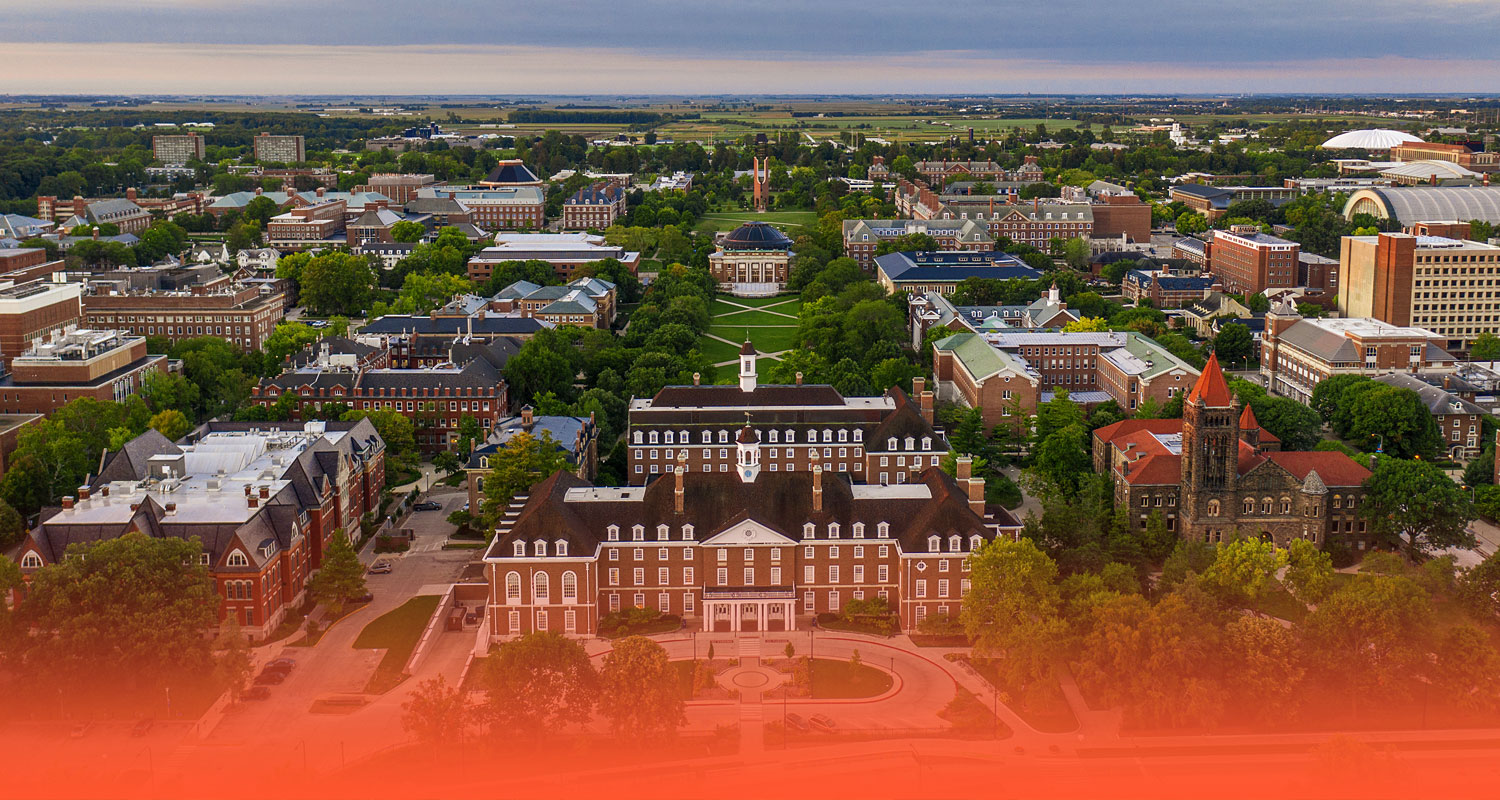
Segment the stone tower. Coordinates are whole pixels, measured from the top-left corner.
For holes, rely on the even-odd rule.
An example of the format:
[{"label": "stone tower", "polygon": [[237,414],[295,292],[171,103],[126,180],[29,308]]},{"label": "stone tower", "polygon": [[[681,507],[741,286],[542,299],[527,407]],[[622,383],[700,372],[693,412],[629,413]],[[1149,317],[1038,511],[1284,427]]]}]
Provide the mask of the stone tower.
[{"label": "stone tower", "polygon": [[1184,535],[1201,539],[1212,530],[1227,534],[1234,524],[1240,438],[1239,403],[1230,392],[1215,355],[1211,355],[1198,380],[1184,402],[1181,450],[1181,482],[1186,523],[1183,527]]}]

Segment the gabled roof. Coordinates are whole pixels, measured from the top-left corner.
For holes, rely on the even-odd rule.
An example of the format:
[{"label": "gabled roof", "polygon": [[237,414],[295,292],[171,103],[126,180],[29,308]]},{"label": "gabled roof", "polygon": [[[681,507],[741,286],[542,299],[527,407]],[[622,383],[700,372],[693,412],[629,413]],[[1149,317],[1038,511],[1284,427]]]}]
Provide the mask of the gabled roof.
[{"label": "gabled roof", "polygon": [[1344,454],[1337,452],[1313,451],[1281,451],[1265,453],[1263,457],[1285,469],[1299,480],[1305,480],[1310,472],[1315,470],[1327,487],[1354,487],[1362,485],[1371,475],[1371,471]]},{"label": "gabled roof", "polygon": [[1232,405],[1234,396],[1229,392],[1215,353],[1211,353],[1208,361],[1188,397],[1187,402],[1201,402],[1211,408],[1226,408]]}]

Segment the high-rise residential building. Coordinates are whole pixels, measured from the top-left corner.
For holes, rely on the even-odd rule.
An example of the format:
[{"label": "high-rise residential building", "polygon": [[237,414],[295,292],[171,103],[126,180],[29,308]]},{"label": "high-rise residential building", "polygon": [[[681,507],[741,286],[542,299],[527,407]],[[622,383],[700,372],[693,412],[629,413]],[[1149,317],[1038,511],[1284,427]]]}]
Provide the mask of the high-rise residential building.
[{"label": "high-rise residential building", "polygon": [[153,157],[164,164],[185,164],[193,160],[201,161],[205,159],[205,139],[195,132],[185,134],[175,134],[153,135],[152,140]]},{"label": "high-rise residential building", "polygon": [[1344,317],[1369,317],[1398,326],[1416,326],[1444,337],[1448,351],[1466,351],[1481,332],[1500,330],[1500,246],[1462,239],[1383,232],[1375,236],[1356,236],[1343,238],[1339,268],[1338,309]]},{"label": "high-rise residential building", "polygon": [[1294,287],[1298,286],[1300,243],[1261,233],[1256,225],[1235,225],[1229,231],[1215,231],[1209,257],[1209,268],[1214,277],[1218,278],[1225,292],[1250,295],[1262,293],[1269,289]]},{"label": "high-rise residential building", "polygon": [[305,138],[301,135],[274,135],[267,133],[261,133],[254,138],[254,156],[257,161],[263,163],[299,163],[305,161]]}]

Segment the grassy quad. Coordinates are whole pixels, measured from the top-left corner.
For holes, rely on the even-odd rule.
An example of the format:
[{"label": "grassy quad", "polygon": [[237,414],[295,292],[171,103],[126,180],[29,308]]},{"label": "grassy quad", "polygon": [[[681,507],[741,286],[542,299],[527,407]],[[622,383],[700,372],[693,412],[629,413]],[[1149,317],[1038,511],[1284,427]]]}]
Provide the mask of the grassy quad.
[{"label": "grassy quad", "polygon": [[374,694],[384,693],[402,681],[406,664],[421,637],[422,633],[441,599],[435,595],[424,595],[412,598],[402,605],[367,624],[352,645],[357,649],[385,649],[385,653],[366,687],[366,693]]},{"label": "grassy quad", "polygon": [[[778,352],[796,347],[797,315],[801,306],[801,299],[793,295],[767,298],[741,298],[725,297],[715,300],[710,309],[714,317],[709,333],[728,341],[720,341],[707,335],[700,338],[697,344],[699,351],[716,364],[737,360],[740,345],[748,334],[758,351],[763,354]],[[723,380],[734,379],[732,373]]]}]

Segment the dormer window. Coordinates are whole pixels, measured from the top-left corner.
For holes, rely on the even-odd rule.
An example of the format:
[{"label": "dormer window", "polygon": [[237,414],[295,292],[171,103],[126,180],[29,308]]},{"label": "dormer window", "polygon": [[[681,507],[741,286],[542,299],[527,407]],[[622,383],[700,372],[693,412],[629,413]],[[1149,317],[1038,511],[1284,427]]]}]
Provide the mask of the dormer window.
[{"label": "dormer window", "polygon": [[555,546],[556,555],[561,556],[567,556],[567,541],[558,541]]},{"label": "dormer window", "polygon": [[832,433],[831,429],[824,429],[822,433],[822,441],[825,443],[832,443]]},{"label": "dormer window", "polygon": [[534,542],[533,551],[534,556],[539,557],[546,557],[546,542],[539,540]]},{"label": "dormer window", "polygon": [[941,551],[941,538],[936,535],[931,535],[928,540],[928,551],[935,553]]},{"label": "dormer window", "polygon": [[607,527],[607,541],[619,541],[619,526],[612,524]]},{"label": "dormer window", "polygon": [[[675,436],[674,432],[670,431],[666,431],[664,434],[664,444],[675,444]],[[653,442],[654,444],[654,437]]]},{"label": "dormer window", "polygon": [[848,441],[848,429],[840,429],[838,432],[838,440],[841,444]]},{"label": "dormer window", "polygon": [[949,549],[953,552],[958,552],[962,550],[962,538],[957,534],[950,536],[949,543]]},{"label": "dormer window", "polygon": [[840,538],[840,525],[836,522],[830,522],[828,525],[828,530],[829,538],[836,539]]},{"label": "dormer window", "polygon": [[234,567],[245,567],[249,566],[248,557],[241,551],[237,550],[230,554],[226,562],[227,566]]},{"label": "dormer window", "polygon": [[701,436],[701,442],[704,444],[712,444],[712,433],[707,430],[703,430]]},{"label": "dormer window", "polygon": [[207,553],[200,553],[199,558],[199,564],[207,566],[211,564],[210,555]]},{"label": "dormer window", "polygon": [[524,557],[526,554],[525,547],[525,543],[521,541],[516,541],[513,546],[513,555],[517,557]]},{"label": "dormer window", "polygon": [[863,539],[865,534],[865,525],[861,522],[855,522],[852,527],[852,534],[854,539]]},{"label": "dormer window", "polygon": [[718,443],[723,444],[727,444],[729,440],[729,437],[727,429],[725,430],[720,430],[718,433]]},{"label": "dormer window", "polygon": [[795,442],[795,432],[791,429],[787,429],[785,432],[785,441],[789,444]]},{"label": "dormer window", "polygon": [[648,440],[650,444],[658,444],[659,440],[658,432],[654,431],[650,431],[648,435]]},{"label": "dormer window", "polygon": [[815,525],[810,522],[804,524],[803,531],[803,535],[804,539],[811,539],[815,537]]},{"label": "dormer window", "polygon": [[883,521],[877,524],[877,537],[882,539],[889,538],[889,523]]},{"label": "dormer window", "polygon": [[915,445],[915,438],[907,436],[905,440],[905,450],[913,450]]},{"label": "dormer window", "polygon": [[888,450],[895,451],[898,447],[897,441],[896,437],[890,437],[888,440]]},{"label": "dormer window", "polygon": [[681,538],[685,541],[692,541],[694,538],[694,527],[690,524],[686,524],[682,526]]},{"label": "dormer window", "polygon": [[644,541],[644,529],[642,525],[637,524],[632,527],[632,541]]},{"label": "dormer window", "polygon": [[862,429],[855,429],[853,434],[854,442],[862,442]]},{"label": "dormer window", "polygon": [[669,526],[665,524],[658,524],[656,532],[658,541],[667,541],[670,537]]},{"label": "dormer window", "polygon": [[633,433],[633,440],[634,444],[642,444],[643,440],[643,433],[638,430]]},{"label": "dormer window", "polygon": [[779,433],[776,429],[771,429],[768,433],[768,443],[778,443],[779,437]]},{"label": "dormer window", "polygon": [[481,456],[479,460],[479,464],[481,469],[489,469],[489,458],[486,456]]},{"label": "dormer window", "polygon": [[20,566],[29,569],[35,569],[43,566],[43,562],[40,556],[35,551],[28,551],[22,558]]},{"label": "dormer window", "polygon": [[689,432],[685,430],[683,430],[678,433],[679,442],[685,445],[691,443]]},{"label": "dormer window", "polygon": [[930,451],[932,448],[932,441],[930,437],[926,437],[924,436],[921,441],[922,443],[922,450],[926,451]]}]

